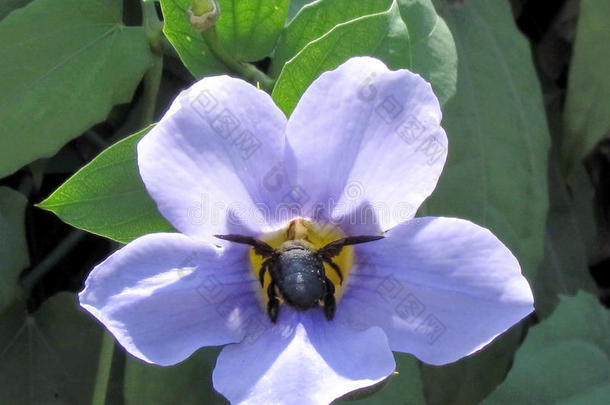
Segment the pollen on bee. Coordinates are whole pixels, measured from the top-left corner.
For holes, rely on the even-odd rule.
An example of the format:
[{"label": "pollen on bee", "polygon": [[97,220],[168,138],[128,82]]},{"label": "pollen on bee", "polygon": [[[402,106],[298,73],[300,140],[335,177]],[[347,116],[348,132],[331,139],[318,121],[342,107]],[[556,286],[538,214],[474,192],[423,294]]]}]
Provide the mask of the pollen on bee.
[{"label": "pollen on bee", "polygon": [[[279,248],[286,240],[303,239],[308,241],[317,249],[346,236],[339,228],[331,224],[321,224],[307,219],[299,218],[289,222],[287,225],[275,231],[258,236],[259,239],[265,242],[275,249]],[[326,275],[335,285],[335,299],[340,299],[342,292],[342,288],[345,284],[353,262],[353,246],[344,246],[339,255],[333,258],[333,262],[337,264],[341,270],[344,278],[342,286],[340,283],[339,277],[336,273],[328,264],[324,264]],[[257,280],[263,261],[262,257],[254,253],[254,249],[251,249],[249,255],[251,266]],[[263,297],[267,297],[266,290],[272,279],[267,271],[264,277]]]}]

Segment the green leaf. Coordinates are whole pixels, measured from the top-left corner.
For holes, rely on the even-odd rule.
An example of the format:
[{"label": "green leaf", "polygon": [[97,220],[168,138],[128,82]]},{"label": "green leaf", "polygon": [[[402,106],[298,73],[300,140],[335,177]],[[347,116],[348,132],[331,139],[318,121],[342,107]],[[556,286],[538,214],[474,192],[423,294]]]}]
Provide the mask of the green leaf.
[{"label": "green leaf", "polygon": [[20,272],[29,265],[29,254],[27,246],[25,228],[25,211],[28,201],[23,195],[7,187],[0,187],[0,313],[14,300],[17,287],[17,282]]},{"label": "green leaf", "polygon": [[407,59],[407,65],[411,65],[408,32],[402,21],[396,3],[388,10],[380,13],[364,16],[336,26],[329,32],[318,39],[310,43],[284,66],[273,90],[272,96],[277,105],[283,110],[286,115],[290,115],[300,97],[311,82],[323,72],[334,69],[346,60],[353,56],[370,54],[383,60],[392,68],[397,68],[401,66],[400,59]]},{"label": "green leaf", "polygon": [[[600,393],[592,391],[603,388],[607,392],[610,379],[610,314],[607,309],[603,308],[594,297],[582,292],[573,297],[562,297],[559,306],[549,318],[530,330],[526,339],[516,355],[514,364],[504,383],[483,402],[489,404],[515,403],[527,405],[532,404],[571,403],[582,402],[583,398],[599,398]],[[607,403],[607,397],[604,402],[586,402],[590,403]]]},{"label": "green leaf", "polygon": [[272,74],[277,75],[287,61],[293,57],[309,43],[321,37],[337,25],[350,21],[356,18],[385,11],[391,6],[393,0],[376,0],[364,1],[342,0],[320,0],[307,5],[301,9],[299,13],[290,23],[282,33],[277,45],[271,67]]},{"label": "green leaf", "polygon": [[424,390],[427,405],[441,405],[445,404],[458,405],[465,405],[478,404],[499,384],[503,381],[512,364],[515,351],[517,350],[523,334],[523,326],[512,327],[508,332],[500,336],[482,350],[451,364],[440,367],[422,364],[421,374],[426,386]]},{"label": "green leaf", "polygon": [[161,215],[146,190],[138,172],[136,154],[136,144],[151,127],[148,127],[109,147],[70,178],[50,196],[37,206],[53,212],[65,222],[78,228],[125,243],[145,234],[157,232],[176,232],[173,228]]},{"label": "green leaf", "polygon": [[104,119],[115,104],[129,101],[151,60],[151,55],[143,27],[125,27],[121,21],[122,0],[35,0],[24,8],[14,11],[0,22],[0,60],[6,61],[0,65],[0,171],[0,177],[10,174],[24,165],[38,158],[51,156],[69,140],[79,135],[92,125]]},{"label": "green leaf", "polygon": [[451,32],[445,21],[436,12],[431,0],[398,0],[399,7],[402,18],[405,22],[409,31],[412,63],[409,69],[420,74],[424,78],[430,82],[437,97],[443,106],[455,93],[457,80],[457,52],[455,43]]},{"label": "green leaf", "polygon": [[262,0],[219,0],[221,15],[216,26],[220,43],[237,61],[256,61],[262,59],[271,53],[283,28],[290,0],[278,0],[274,1]]},{"label": "green leaf", "polygon": [[[593,230],[587,230],[584,223],[580,222],[572,199],[568,193],[566,184],[560,170],[558,153],[553,146],[550,158],[549,181],[550,210],[546,222],[545,255],[535,282],[537,294],[536,301],[536,312],[539,319],[547,317],[553,311],[559,300],[559,294],[567,295],[573,294],[582,289],[594,293],[596,289],[595,284],[590,274],[587,262],[587,253],[585,241],[595,235]],[[588,231],[589,235],[585,235]]]},{"label": "green leaf", "polygon": [[588,0],[580,2],[580,12],[570,71],[564,118],[565,131],[562,146],[562,167],[565,177],[569,176],[573,170],[601,139],[608,135],[610,131],[610,77],[607,73],[610,69],[610,53],[607,48],[610,41],[610,3],[606,0]]},{"label": "green leaf", "polygon": [[185,361],[170,367],[162,367],[145,363],[131,357],[127,358],[125,374],[124,395],[126,405],[145,405],[149,404],[164,405],[172,405],[176,404],[187,405],[194,405],[205,404],[212,405],[229,403],[222,396],[215,391],[212,385],[212,372],[220,348],[208,347],[199,350]]},{"label": "green leaf", "polygon": [[559,302],[559,294],[570,295],[582,289],[596,294],[597,289],[588,269],[589,251],[597,253],[597,236],[593,213],[593,191],[583,164],[576,168],[570,180],[569,193],[567,183],[561,172],[559,142],[562,135],[561,119],[563,111],[563,100],[557,99],[545,103],[551,138],[551,149],[549,154],[548,181],[548,192],[550,200],[550,210],[547,217],[544,260],[540,267],[534,284],[536,288],[536,300],[535,304],[537,319],[541,320],[549,316]]},{"label": "green leaf", "polygon": [[598,229],[596,208],[597,203],[594,189],[591,178],[584,165],[581,165],[574,168],[570,181],[570,188],[573,206],[573,212],[580,231],[579,236],[585,246],[588,264],[592,264],[600,261],[600,254],[605,248],[601,239]]},{"label": "green leaf", "polygon": [[284,65],[273,91],[273,99],[288,116],[302,94],[312,81],[324,71],[332,70],[351,57],[366,55],[377,57],[385,62],[391,69],[410,68],[429,80],[441,102],[445,102],[454,92],[456,73],[456,55],[451,34],[442,19],[436,15],[434,8],[429,0],[401,1],[394,0],[388,10],[379,13],[366,15],[337,25],[325,34],[309,43],[297,54]]},{"label": "green leaf", "polygon": [[[458,49],[460,74],[456,96],[445,106],[443,122],[449,141],[449,157],[437,187],[426,204],[427,214],[465,218],[490,229],[517,257],[528,280],[533,284],[543,254],[546,216],[549,209],[547,179],[548,153],[550,141],[538,79],[531,58],[529,45],[515,26],[509,5],[503,2],[488,2],[484,0],[470,0],[463,5],[439,8],[452,30]],[[463,187],[466,180],[469,187]]]},{"label": "green leaf", "polygon": [[223,73],[227,70],[224,66],[210,51],[202,37],[191,25],[187,11],[191,4],[191,0],[160,0],[164,21],[164,25],[163,32],[178,53],[181,59],[184,64],[195,78],[200,78],[204,76]]},{"label": "green leaf", "polygon": [[3,0],[0,4],[0,20],[1,20],[5,17],[12,11],[19,8],[23,7],[33,0]]},{"label": "green leaf", "polygon": [[35,315],[28,315],[22,302],[17,301],[0,315],[0,385],[3,404],[87,404],[91,402],[98,358],[103,330],[92,318],[79,308],[74,295],[63,293],[48,300]]},{"label": "green leaf", "polygon": [[287,23],[291,21],[304,6],[317,0],[290,0],[290,2],[287,14],[286,21]]},{"label": "green leaf", "polygon": [[[532,285],[537,279],[537,273],[543,258],[548,202],[547,170],[550,139],[538,80],[531,58],[529,45],[517,29],[508,3],[482,0],[470,0],[453,6],[444,6],[445,2],[436,2],[438,9],[451,29],[457,46],[459,65],[459,72],[456,95],[445,105],[443,122],[449,141],[449,157],[437,187],[419,214],[465,218],[491,230],[518,258],[524,274]],[[428,393],[438,389],[438,381],[443,381],[443,398],[460,399],[460,403],[470,403],[469,398],[481,398],[498,384],[510,366],[510,358],[516,347],[516,341],[508,342],[498,352],[502,359],[495,362],[493,357],[471,362],[464,360],[462,372],[455,372],[451,366],[441,367],[433,374],[424,373],[424,382]]]},{"label": "green leaf", "polygon": [[607,403],[610,396],[610,383],[592,388],[590,391],[586,391],[572,396],[569,399],[556,402],[557,405],[593,405],[598,404],[603,405]]}]

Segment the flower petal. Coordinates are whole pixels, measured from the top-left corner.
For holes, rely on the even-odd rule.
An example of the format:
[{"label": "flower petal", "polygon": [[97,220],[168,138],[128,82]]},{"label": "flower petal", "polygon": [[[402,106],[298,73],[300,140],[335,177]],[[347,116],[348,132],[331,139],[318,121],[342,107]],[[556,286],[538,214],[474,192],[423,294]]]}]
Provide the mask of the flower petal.
[{"label": "flower petal", "polygon": [[372,385],[386,378],[395,369],[395,363],[383,331],[377,328],[356,332],[337,323],[325,319],[321,311],[313,310],[303,313],[297,313],[287,306],[282,306],[278,324],[267,329],[262,333],[239,344],[226,346],[218,357],[213,375],[214,387],[234,404],[325,404],[351,391]]},{"label": "flower petal", "polygon": [[103,323],[106,327],[131,354],[145,361],[162,365],[170,365],[180,362],[202,346],[219,345],[240,341],[248,330],[244,326],[250,318],[264,315],[256,296],[256,282],[243,259],[244,251],[222,250],[202,242],[198,242],[179,234],[149,234],[133,241],[95,267],[87,279],[83,290],[79,295],[81,305]]},{"label": "flower petal", "polygon": [[210,240],[214,234],[245,233],[244,228],[256,233],[274,228],[275,194],[267,192],[263,178],[283,157],[286,119],[267,94],[242,80],[224,76],[203,78],[179,95],[163,118],[138,144],[138,165],[144,184],[161,212],[176,229],[191,237]]},{"label": "flower petal", "polygon": [[533,311],[533,296],[527,281],[521,274],[519,264],[515,257],[491,232],[468,221],[458,219],[429,217],[413,219],[390,230],[385,239],[358,246],[358,265],[351,272],[344,296],[338,304],[337,319],[359,327],[380,326],[386,332],[392,351],[412,353],[424,362],[436,365],[450,363],[478,350]]},{"label": "flower petal", "polygon": [[[441,115],[440,105],[429,84],[418,75],[404,69],[392,72],[379,60],[368,57],[351,58],[335,70],[324,73],[312,83],[300,100],[289,120],[286,131],[289,145],[286,163],[295,162],[289,172],[296,172],[296,183],[309,193],[310,199],[323,205],[311,209],[311,216],[315,218],[325,215],[330,219],[337,219],[359,208],[372,208],[381,230],[386,230],[414,216],[418,208],[434,189],[445,162],[447,153],[447,140],[444,130],[440,127]],[[326,213],[321,213],[321,208],[325,208]]]}]

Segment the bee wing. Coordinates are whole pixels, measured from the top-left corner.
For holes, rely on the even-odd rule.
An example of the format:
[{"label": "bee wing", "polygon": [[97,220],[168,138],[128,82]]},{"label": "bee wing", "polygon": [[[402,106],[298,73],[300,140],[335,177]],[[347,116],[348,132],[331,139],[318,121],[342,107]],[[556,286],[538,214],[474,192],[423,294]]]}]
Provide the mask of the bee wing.
[{"label": "bee wing", "polygon": [[352,245],[369,242],[385,238],[381,235],[374,235],[376,236],[368,235],[363,236],[358,236],[346,237],[332,242],[319,249],[317,252],[327,258],[331,258],[338,255],[341,251],[344,246]]},{"label": "bee wing", "polygon": [[249,236],[240,235],[234,234],[228,234],[226,235],[213,235],[217,238],[234,242],[243,244],[247,244],[253,246],[256,254],[264,257],[268,257],[274,254],[275,250],[271,246],[264,242]]}]

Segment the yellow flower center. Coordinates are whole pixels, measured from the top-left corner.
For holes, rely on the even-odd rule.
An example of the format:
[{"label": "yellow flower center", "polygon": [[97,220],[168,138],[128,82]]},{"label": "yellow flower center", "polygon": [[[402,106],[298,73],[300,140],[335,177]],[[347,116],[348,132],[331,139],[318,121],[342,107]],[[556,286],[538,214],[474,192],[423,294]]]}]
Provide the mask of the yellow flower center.
[{"label": "yellow flower center", "polygon": [[[304,239],[312,244],[315,249],[319,249],[330,243],[346,236],[339,228],[330,224],[319,224],[302,218],[293,220],[284,227],[276,231],[264,234],[258,238],[277,250],[286,240]],[[343,277],[343,285],[340,284],[340,279],[336,272],[328,264],[324,264],[326,276],[332,281],[335,286],[335,297],[338,301],[341,295],[342,288],[346,281],[353,262],[353,246],[344,246],[340,254],[332,259],[334,263],[338,265],[341,270]],[[249,255],[252,269],[257,279],[264,259],[260,256],[255,254],[252,248]],[[271,276],[267,271],[264,277],[263,297],[266,297],[267,288],[271,281]]]}]

